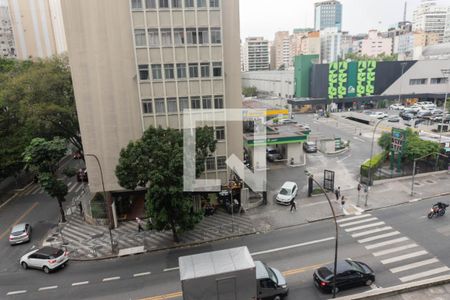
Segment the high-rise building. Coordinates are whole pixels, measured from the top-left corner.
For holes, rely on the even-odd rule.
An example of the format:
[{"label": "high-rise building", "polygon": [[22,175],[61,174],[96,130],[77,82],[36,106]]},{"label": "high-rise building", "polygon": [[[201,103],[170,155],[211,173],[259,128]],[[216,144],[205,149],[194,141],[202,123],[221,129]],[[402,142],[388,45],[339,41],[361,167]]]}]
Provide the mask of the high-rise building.
[{"label": "high-rise building", "polygon": [[450,5],[447,10],[446,20],[445,24],[446,23],[444,30],[444,36],[443,41],[446,43],[450,43]]},{"label": "high-rise building", "polygon": [[50,57],[53,55],[65,52],[67,49],[63,25],[60,0],[41,0],[37,1],[19,0],[8,0],[17,53],[18,59],[41,58]]},{"label": "high-rise building", "polygon": [[337,27],[330,27],[325,29],[320,32],[320,60],[324,63],[328,63],[336,61],[340,58],[341,50],[341,43],[342,33],[338,31]]},{"label": "high-rise building", "polygon": [[382,54],[388,55],[392,55],[392,42],[393,42],[391,38],[385,38],[380,35],[377,30],[370,30],[367,38],[361,41],[359,52],[360,55],[366,55],[370,57],[375,57]]},{"label": "high-rise building", "polygon": [[295,32],[291,35],[291,39],[292,57],[300,55],[307,55],[320,54],[320,31],[312,31],[306,32],[298,32],[300,31]]},{"label": "high-rise building", "polygon": [[16,56],[14,40],[12,28],[8,7],[0,3],[0,57],[12,58]]},{"label": "high-rise building", "polygon": [[250,37],[246,38],[245,42],[242,46],[242,72],[269,70],[270,65],[269,48],[269,42],[262,37]]},{"label": "high-rise building", "polygon": [[315,18],[314,23],[315,21],[315,30],[317,31],[322,30],[326,28],[335,27],[340,31],[342,30],[342,5],[339,1],[333,0],[328,1],[324,1],[315,3],[315,15],[314,13]]},{"label": "high-rise building", "polygon": [[291,39],[288,31],[280,31],[275,33],[275,37],[273,43],[274,59],[274,63],[273,65],[275,69],[283,68],[286,69],[293,66],[292,55]]},{"label": "high-rise building", "polygon": [[413,15],[413,31],[418,31],[428,33],[437,33],[439,36],[439,42],[443,42],[446,25],[450,20],[447,21],[448,7],[438,6],[436,0],[422,0],[422,3],[414,10]]},{"label": "high-rise building", "polygon": [[[103,172],[106,191],[123,191],[117,181],[115,170],[121,150],[130,142],[140,138],[145,130],[151,126],[183,128],[184,109],[194,109],[200,111],[206,109],[241,108],[239,4],[239,0],[200,0],[196,1],[166,0],[115,0],[112,6],[110,0],[62,0],[62,7],[70,62],[84,151],[98,156]],[[232,154],[242,159],[243,143],[242,122],[204,122],[216,129],[217,149],[206,161],[204,177],[208,179],[221,179],[223,184],[230,176],[224,161]],[[94,159],[86,158],[91,192],[97,192],[102,190],[99,168]]]}]

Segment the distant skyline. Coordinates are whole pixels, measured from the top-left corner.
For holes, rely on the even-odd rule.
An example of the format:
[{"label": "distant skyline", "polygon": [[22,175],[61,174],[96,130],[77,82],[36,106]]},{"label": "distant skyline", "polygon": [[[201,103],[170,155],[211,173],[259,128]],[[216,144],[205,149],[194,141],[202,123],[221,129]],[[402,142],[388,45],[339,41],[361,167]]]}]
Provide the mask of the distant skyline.
[{"label": "distant skyline", "polygon": [[[240,0],[241,38],[243,41],[246,37],[253,36],[262,36],[266,39],[273,40],[275,32],[280,31],[289,31],[291,34],[294,28],[314,27],[314,3],[321,2],[314,0]],[[403,16],[405,0],[340,0],[343,6],[343,18],[342,31],[348,31],[352,34],[366,33],[371,29],[386,30],[391,26],[403,20]],[[412,21],[413,10],[421,3],[421,0],[406,0],[407,4],[407,20]],[[438,5],[450,6],[450,0],[437,0]]]}]

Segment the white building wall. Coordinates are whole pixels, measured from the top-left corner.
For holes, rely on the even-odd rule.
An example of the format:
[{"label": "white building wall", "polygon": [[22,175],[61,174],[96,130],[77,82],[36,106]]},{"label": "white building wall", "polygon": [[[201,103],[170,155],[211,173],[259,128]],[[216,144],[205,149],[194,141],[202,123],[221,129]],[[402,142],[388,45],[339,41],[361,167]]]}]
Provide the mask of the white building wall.
[{"label": "white building wall", "polygon": [[369,35],[367,39],[362,40],[361,43],[360,54],[369,56],[374,57],[384,53],[384,54],[388,55],[392,54],[392,38],[384,38],[378,35],[378,33],[375,29],[371,31],[369,31]]},{"label": "white building wall", "polygon": [[249,72],[245,72],[241,74],[242,84],[243,87],[256,87],[259,93],[268,95],[273,96],[285,98],[293,98],[295,89],[294,78],[294,70],[287,70],[283,71],[267,71]]}]

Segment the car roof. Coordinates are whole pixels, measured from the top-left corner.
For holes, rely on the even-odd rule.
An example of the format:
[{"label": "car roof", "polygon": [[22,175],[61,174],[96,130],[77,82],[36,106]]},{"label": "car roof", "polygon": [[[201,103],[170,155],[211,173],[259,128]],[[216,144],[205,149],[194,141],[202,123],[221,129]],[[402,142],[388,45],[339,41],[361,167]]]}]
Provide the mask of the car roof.
[{"label": "car roof", "polygon": [[[347,261],[349,260],[342,260],[337,262],[337,274],[350,270],[354,270],[354,267]],[[332,274],[334,271],[334,264],[332,263],[322,267],[328,269]]]},{"label": "car roof", "polygon": [[58,251],[62,250],[61,249],[45,246],[47,247],[44,247],[38,250],[37,253],[47,255],[56,255]]},{"label": "car roof", "polygon": [[282,185],[282,188],[292,189],[296,184],[296,183],[288,181],[286,182]]},{"label": "car roof", "polygon": [[311,141],[306,141],[305,143],[308,145],[315,145],[315,143]]},{"label": "car roof", "polygon": [[21,224],[17,224],[12,228],[11,232],[24,231],[25,229],[26,223],[19,223]]}]

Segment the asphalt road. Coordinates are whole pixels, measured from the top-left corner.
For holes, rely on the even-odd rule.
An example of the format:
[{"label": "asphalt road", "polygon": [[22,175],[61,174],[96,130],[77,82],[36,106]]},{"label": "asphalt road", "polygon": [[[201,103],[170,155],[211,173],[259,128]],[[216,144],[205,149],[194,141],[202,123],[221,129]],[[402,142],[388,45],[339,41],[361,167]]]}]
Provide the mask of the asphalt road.
[{"label": "asphalt road", "polygon": [[[140,299],[145,298],[157,300],[159,295],[166,295],[167,299],[181,299],[177,260],[179,256],[245,245],[248,246],[255,259],[261,260],[285,273],[290,287],[289,299],[327,299],[330,295],[323,294],[315,288],[311,279],[313,271],[318,266],[332,261],[334,248],[333,223],[329,220],[263,234],[213,243],[191,248],[170,250],[123,258],[89,262],[71,262],[66,268],[49,275],[37,270],[20,270],[0,272],[0,299]],[[449,216],[430,220],[425,217],[430,207],[438,199],[434,199],[380,210],[365,214],[354,220],[347,218],[340,222],[339,257],[364,261],[374,269],[377,277],[376,286],[359,288],[341,292],[342,295],[363,291],[372,288],[393,286],[403,282],[398,278],[405,278],[405,274],[391,272],[392,266],[387,260],[396,260],[399,255],[406,255],[410,258],[396,264],[396,268],[405,268],[423,261],[436,260],[435,265],[429,265],[430,270],[440,270],[450,264],[450,256],[448,252],[450,242],[447,238],[450,234]],[[404,250],[385,256],[375,250],[386,251],[386,248],[379,248],[378,243],[386,243],[387,250],[395,249],[396,245],[387,245],[401,238],[404,242],[399,244]],[[371,230],[390,227],[387,233],[395,236],[380,238],[383,232],[369,234]],[[418,269],[408,270],[406,276],[414,276],[428,270],[428,265]],[[425,252],[426,257],[413,257],[417,250]],[[411,243],[416,243],[417,249],[407,249]],[[368,237],[375,240],[369,243],[361,241]],[[377,250],[366,249],[375,245]],[[352,237],[358,235],[364,234],[362,238]]]}]

